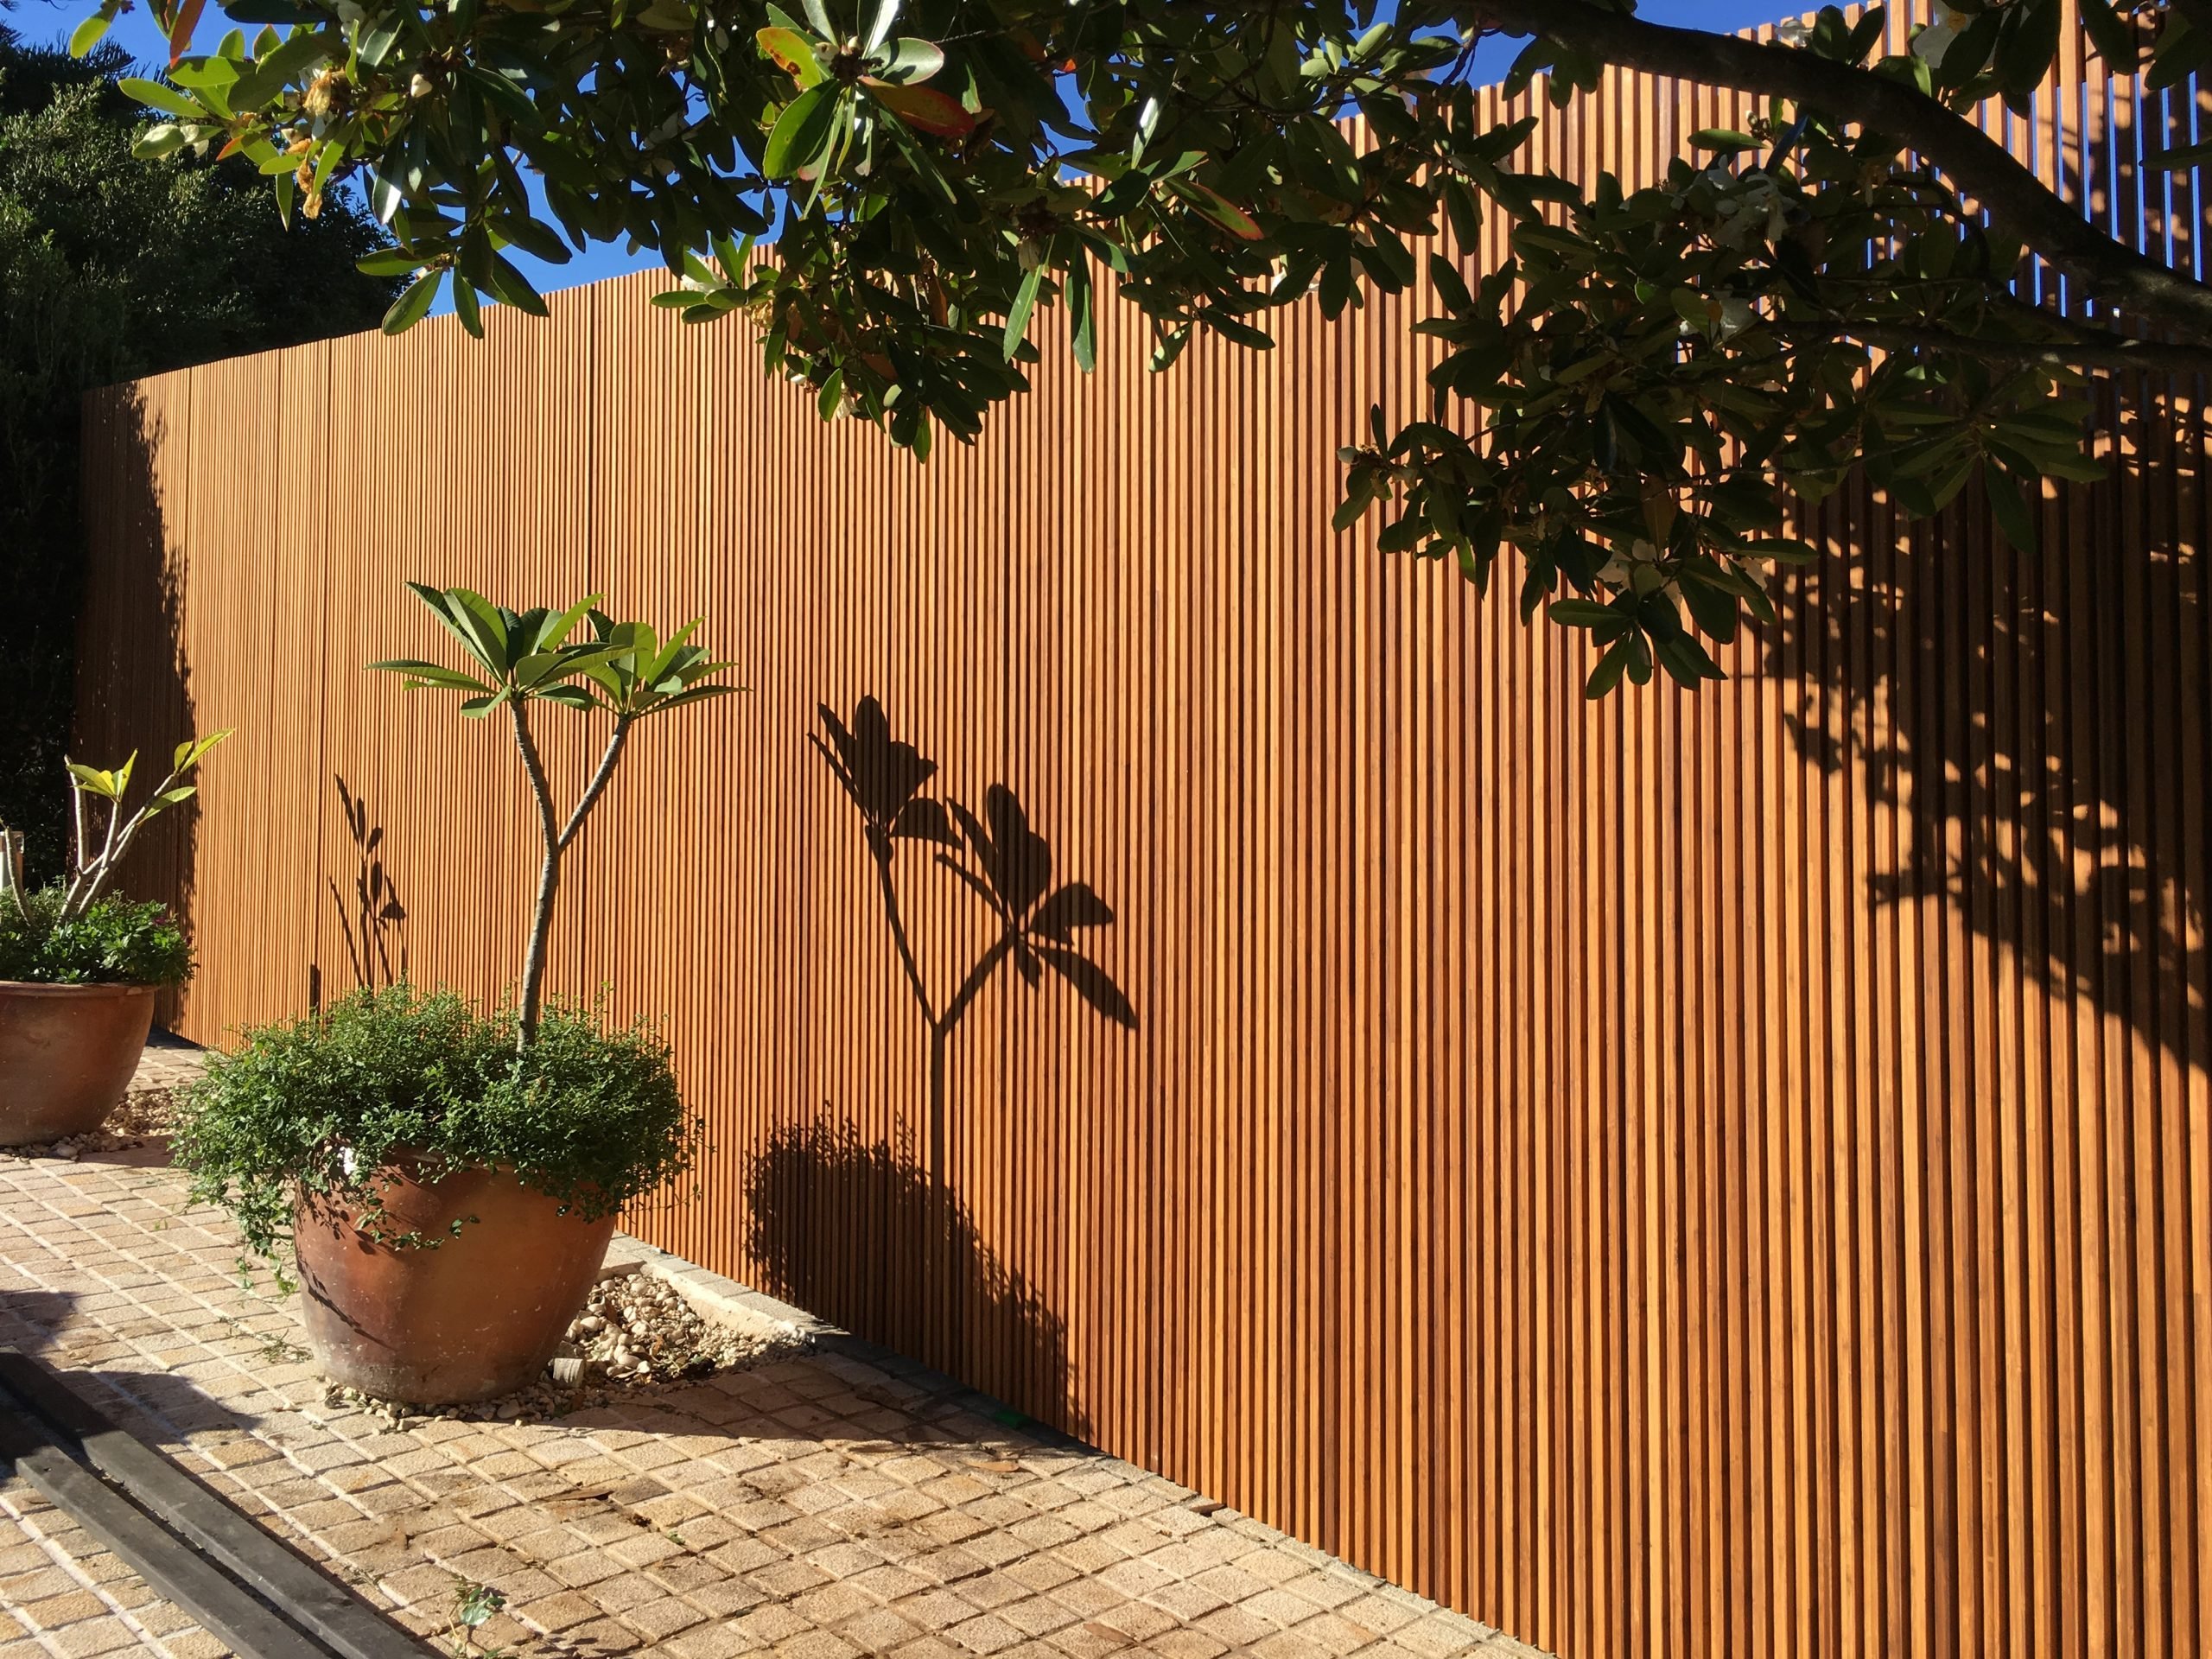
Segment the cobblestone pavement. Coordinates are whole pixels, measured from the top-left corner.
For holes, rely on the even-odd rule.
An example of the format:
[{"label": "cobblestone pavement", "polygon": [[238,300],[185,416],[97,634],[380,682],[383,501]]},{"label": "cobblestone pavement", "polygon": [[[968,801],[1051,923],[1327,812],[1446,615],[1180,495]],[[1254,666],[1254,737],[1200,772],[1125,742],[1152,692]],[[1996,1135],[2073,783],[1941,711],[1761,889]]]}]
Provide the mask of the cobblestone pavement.
[{"label": "cobblestone pavement", "polygon": [[[0,1340],[69,1370],[101,1407],[426,1637],[447,1640],[458,1584],[485,1583],[505,1593],[509,1610],[479,1632],[480,1645],[588,1659],[651,1648],[680,1659],[773,1652],[808,1659],[892,1653],[907,1659],[1077,1659],[1122,1652],[1182,1656],[1533,1656],[1531,1649],[1116,1459],[996,1421],[991,1402],[926,1370],[845,1338],[807,1355],[537,1423],[407,1420],[325,1403],[325,1386],[296,1345],[295,1317],[266,1281],[240,1284],[236,1233],[217,1211],[185,1208],[183,1183],[149,1147],[65,1160],[0,1156]],[[14,1478],[0,1483],[0,1658],[149,1651],[209,1659],[223,1650]]]}]

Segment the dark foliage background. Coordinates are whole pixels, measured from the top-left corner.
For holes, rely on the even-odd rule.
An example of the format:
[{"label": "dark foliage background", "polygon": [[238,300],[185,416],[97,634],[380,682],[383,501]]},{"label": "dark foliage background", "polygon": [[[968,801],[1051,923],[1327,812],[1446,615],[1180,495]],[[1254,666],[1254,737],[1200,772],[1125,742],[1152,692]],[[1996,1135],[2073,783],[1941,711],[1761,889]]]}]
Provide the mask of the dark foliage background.
[{"label": "dark foliage background", "polygon": [[[372,327],[390,302],[394,284],[355,270],[355,260],[385,240],[379,226],[351,200],[334,194],[317,219],[283,226],[266,181],[245,163],[134,159],[130,144],[146,112],[115,88],[133,67],[126,51],[104,45],[79,61],[59,47],[34,45],[0,23],[0,823],[29,831],[34,875],[57,867],[66,805],[61,757],[67,739],[81,572],[78,457],[80,399],[86,389],[221,357]],[[145,745],[164,750],[188,733],[147,733]]]}]

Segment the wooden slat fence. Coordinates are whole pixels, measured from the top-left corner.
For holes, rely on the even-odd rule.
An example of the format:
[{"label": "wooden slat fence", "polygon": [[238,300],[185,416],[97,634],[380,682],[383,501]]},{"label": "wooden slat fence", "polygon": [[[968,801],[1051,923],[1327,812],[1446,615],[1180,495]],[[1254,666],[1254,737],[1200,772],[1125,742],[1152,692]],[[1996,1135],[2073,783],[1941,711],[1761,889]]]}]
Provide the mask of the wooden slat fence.
[{"label": "wooden slat fence", "polygon": [[[524,798],[502,739],[359,666],[438,644],[401,579],[466,582],[518,601],[606,591],[623,610],[706,625],[751,690],[640,738],[567,884],[552,982],[664,1020],[719,1147],[698,1202],[638,1219],[651,1237],[950,1370],[1033,1414],[1566,1656],[2190,1655],[2212,1650],[2212,1121],[2208,1121],[2206,432],[2196,392],[2124,385],[2104,404],[2110,481],[2047,499],[2039,557],[2005,551],[1973,501],[1918,529],[1848,491],[1808,526],[1835,550],[1704,693],[1658,687],[1586,706],[1582,647],[1328,524],[1344,442],[1371,401],[1412,408],[1430,347],[1408,333],[1421,293],[1330,327],[1300,314],[1267,356],[1201,346],[1158,378],[1131,315],[1109,311],[1094,379],[1053,361],[976,448],[919,466],[760,375],[741,325],[688,330],[645,304],[650,276],[562,294],[549,323],[495,315],[481,346],[448,321],[198,368],[97,396],[88,406],[92,564],[79,748],[103,756],[228,724],[191,837],[145,855],[135,883],[186,906],[205,964],[178,1017],[201,1040],[395,974],[492,994],[514,973],[531,868]],[[901,978],[857,818],[807,738],[868,695],[971,806],[996,782],[1116,919],[1077,938],[1131,1001],[1134,1029],[1103,1019],[1058,978],[993,977],[944,1040],[947,1213],[928,1199],[930,1034]],[[2138,144],[2199,135],[2190,98],[2115,93],[2073,43],[2055,89],[1993,126],[2104,219],[2200,259],[2194,177],[2140,174]],[[1644,179],[1736,100],[1619,74],[1540,135],[1552,162]],[[988,945],[980,905],[925,857],[902,853],[897,878],[937,1007]],[[568,734],[554,759],[573,785],[586,745]]]}]

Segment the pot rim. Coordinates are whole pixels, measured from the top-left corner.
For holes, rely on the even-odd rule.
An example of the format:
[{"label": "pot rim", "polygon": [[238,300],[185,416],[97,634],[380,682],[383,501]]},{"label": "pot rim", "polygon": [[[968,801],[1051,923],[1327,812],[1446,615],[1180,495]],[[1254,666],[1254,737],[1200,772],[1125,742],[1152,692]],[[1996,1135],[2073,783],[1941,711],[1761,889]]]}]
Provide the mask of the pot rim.
[{"label": "pot rim", "polygon": [[107,982],[80,983],[0,980],[0,995],[73,998],[119,997],[137,995],[156,995],[165,988],[158,983],[138,982]]}]

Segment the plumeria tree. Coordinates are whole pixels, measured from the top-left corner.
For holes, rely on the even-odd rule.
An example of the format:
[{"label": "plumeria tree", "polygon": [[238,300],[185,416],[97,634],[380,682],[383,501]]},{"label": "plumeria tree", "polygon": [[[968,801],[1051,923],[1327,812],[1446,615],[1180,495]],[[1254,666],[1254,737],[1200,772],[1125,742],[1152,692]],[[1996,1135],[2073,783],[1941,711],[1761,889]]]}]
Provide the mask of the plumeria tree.
[{"label": "plumeria tree", "polygon": [[[54,918],[58,924],[77,920],[93,910],[141,830],[156,817],[194,798],[199,787],[191,777],[206,754],[233,734],[226,728],[204,737],[189,738],[175,747],[168,771],[130,812],[124,810],[139,756],[135,750],[116,768],[100,768],[64,759],[70,790],[70,840]],[[11,903],[21,916],[29,914],[20,835],[0,826],[0,902]]]},{"label": "plumeria tree", "polygon": [[[1979,478],[2008,537],[2028,546],[2042,480],[2085,476],[2089,376],[2212,368],[2212,288],[2106,232],[1967,118],[1992,99],[2025,112],[2077,16],[2109,73],[2145,92],[2190,85],[2212,54],[2212,0],[1960,0],[1898,54],[1878,55],[1884,14],[1826,10],[1770,42],[1646,22],[1629,0],[793,0],[798,9],[731,0],[225,0],[243,30],[216,36],[201,0],[154,0],[177,54],[168,80],[137,88],[161,114],[143,148],[244,154],[269,175],[281,207],[313,213],[336,181],[357,180],[398,245],[365,266],[412,278],[385,326],[409,327],[444,292],[473,331],[486,298],[541,310],[510,251],[558,260],[593,239],[657,248],[682,282],[663,298],[690,322],[752,317],[767,364],[925,454],[940,432],[970,439],[1055,337],[1088,367],[1103,279],[1142,311],[1162,370],[1201,332],[1265,348],[1274,313],[1311,296],[1330,317],[1432,273],[1444,315],[1423,325],[1448,346],[1419,419],[1346,435],[1344,521],[1389,502],[1384,548],[1454,561],[1479,586],[1510,553],[1523,606],[1604,640],[1592,691],[1663,670],[1688,683],[1719,673],[1707,645],[1768,607],[1768,567],[1809,553],[1782,533],[1783,496],[1816,502],[1859,463],[1906,512],[1932,514]],[[1486,42],[1522,42],[1508,81],[1570,104],[1614,64],[1753,95],[1743,127],[1700,132],[1648,188],[1556,174],[1528,159],[1533,120],[1493,121],[1474,93]],[[1471,279],[1467,259],[1488,213],[1510,223],[1509,257]],[[2087,303],[2067,315],[2033,298],[2038,259]],[[2154,168],[2194,167],[2202,145],[2153,155]]]},{"label": "plumeria tree", "polygon": [[[459,669],[427,659],[393,659],[369,666],[403,676],[409,689],[462,692],[461,714],[480,720],[505,711],[530,785],[543,850],[522,966],[518,1023],[518,1046],[527,1049],[540,1023],[547,944],[563,857],[606,791],[638,721],[740,689],[711,677],[728,668],[690,641],[699,624],[696,619],[664,639],[648,623],[616,621],[600,610],[598,594],[561,610],[545,607],[520,611],[497,606],[467,588],[437,588],[410,582],[409,587],[465,652],[470,666]],[[613,717],[601,760],[565,820],[557,807],[529,711],[537,703]],[[589,638],[573,637],[588,620]]]}]

